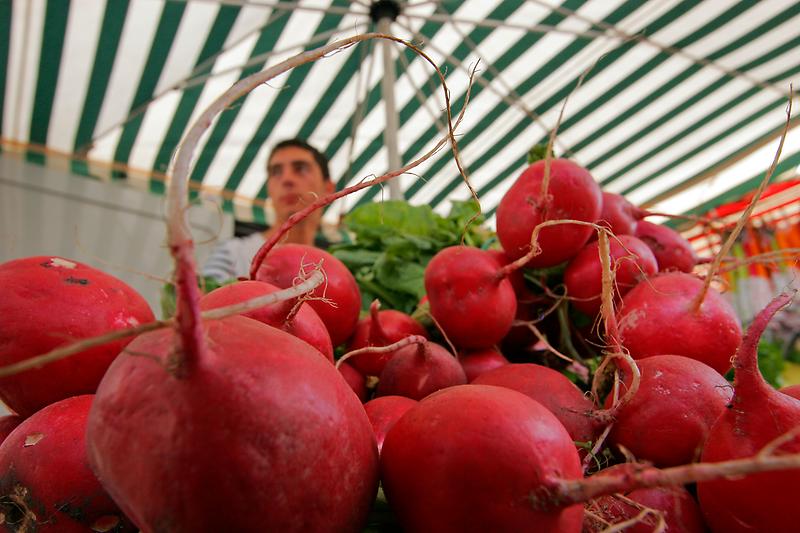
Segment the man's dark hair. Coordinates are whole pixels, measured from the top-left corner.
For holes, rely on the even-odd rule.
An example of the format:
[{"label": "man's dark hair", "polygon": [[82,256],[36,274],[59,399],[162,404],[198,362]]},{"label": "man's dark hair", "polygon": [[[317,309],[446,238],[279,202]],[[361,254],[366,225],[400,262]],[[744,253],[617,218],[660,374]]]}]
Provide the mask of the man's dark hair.
[{"label": "man's dark hair", "polygon": [[299,138],[295,138],[282,141],[276,144],[273,148],[268,159],[268,165],[271,160],[275,152],[283,148],[292,147],[297,147],[306,150],[311,153],[315,161],[321,169],[324,180],[330,181],[330,176],[328,160],[326,156],[306,141]]}]

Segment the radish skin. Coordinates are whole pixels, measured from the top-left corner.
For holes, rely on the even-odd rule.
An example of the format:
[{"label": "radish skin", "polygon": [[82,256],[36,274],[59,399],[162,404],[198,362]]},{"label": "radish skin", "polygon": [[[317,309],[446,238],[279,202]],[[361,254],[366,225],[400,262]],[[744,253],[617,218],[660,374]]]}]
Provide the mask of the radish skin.
[{"label": "radish skin", "polygon": [[[54,256],[39,256],[9,261],[0,266],[0,366],[10,365],[50,351],[80,339],[86,339],[111,331],[120,330],[154,321],[154,316],[147,303],[137,292],[120,280],[85,264]],[[0,399],[15,413],[27,417],[49,404],[76,395],[94,393],[103,375],[115,357],[131,339],[125,338],[83,350],[69,359],[61,360],[42,368],[34,369],[9,377],[0,378]]]},{"label": "radish skin", "polygon": [[320,265],[327,277],[324,284],[311,293],[311,298],[308,303],[325,323],[333,346],[338,346],[343,343],[352,335],[358,321],[361,305],[360,291],[354,277],[342,262],[324,250],[311,246],[296,244],[285,244],[273,249],[261,264],[254,279],[271,283],[282,288],[292,287],[296,280],[309,265]]},{"label": "radish skin", "polygon": [[[332,363],[334,358],[332,343],[326,327],[315,311],[306,303],[292,299],[248,311],[243,315],[285,331],[307,342],[316,349]],[[201,309],[206,310],[222,307],[249,300],[255,297],[273,293],[279,291],[279,287],[266,282],[245,280],[221,287],[203,296],[200,302]]]},{"label": "radish skin", "polygon": [[[371,346],[386,346],[412,335],[428,338],[427,332],[420,323],[410,316],[400,311],[394,310],[379,310],[380,304],[376,299],[370,306],[370,314],[358,321],[354,332],[348,343],[348,352]],[[394,356],[393,352],[370,353],[368,352],[348,358],[348,362],[362,374],[372,376],[379,376],[386,364]]]},{"label": "radish skin", "polygon": [[[724,377],[703,363],[686,357],[660,354],[635,361],[641,372],[638,390],[629,401],[617,411],[615,423],[609,437],[611,443],[625,448],[639,460],[651,462],[658,466],[674,466],[694,462],[698,459],[711,427],[725,409],[732,396],[732,389]],[[623,382],[626,388],[630,385],[630,373],[622,364]],[[610,408],[610,397],[606,404]]]},{"label": "radish skin", "polygon": [[[545,197],[541,194],[547,161],[541,160],[530,165],[517,179],[499,203],[496,216],[498,237],[507,255],[513,259],[518,259],[526,255],[531,249],[531,239],[535,227],[544,221],[567,219],[595,223],[602,211],[602,193],[599,186],[588,171],[573,162],[563,159],[549,160],[550,170],[548,189]],[[528,261],[527,266],[534,268],[554,266],[567,260],[576,254],[590,238],[592,231],[591,227],[562,224],[543,229],[537,239],[542,252]]]},{"label": "radish skin", "polygon": [[500,387],[470,384],[443,390],[421,401],[404,415],[387,434],[381,456],[382,477],[385,494],[405,531],[434,531],[444,533],[499,531],[527,531],[573,533],[581,531],[583,507],[575,504],[560,510],[538,511],[530,504],[532,491],[545,479],[552,477],[580,478],[582,473],[578,456],[566,431],[555,416],[537,402],[518,392]]},{"label": "radish skin", "polygon": [[426,267],[424,283],[432,315],[450,341],[459,349],[479,349],[495,345],[509,332],[517,309],[517,301],[513,287],[507,276],[500,272],[501,266],[494,256],[480,249],[466,246],[451,246],[438,252]]},{"label": "radish skin", "polygon": [[[782,293],[757,315],[750,326],[735,359],[735,391],[732,404],[711,428],[702,456],[703,462],[716,462],[751,456],[760,453],[765,446],[773,446],[775,455],[800,453],[800,401],[775,390],[763,379],[758,368],[757,353],[758,342],[770,319],[783,307],[789,304],[791,297]],[[775,532],[788,532],[797,530],[796,489],[800,484],[800,470],[789,470],[781,472],[760,473],[742,477],[702,482],[698,484],[698,493],[702,510],[709,524],[714,531],[740,532],[757,530]]]},{"label": "radish skin", "polygon": [[[377,446],[363,407],[336,369],[308,344],[284,332],[248,318],[237,316],[203,323],[203,337],[208,343],[207,353],[193,365],[192,373],[175,375],[169,372],[174,333],[166,330],[146,334],[133,341],[110,368],[98,390],[87,430],[89,462],[115,500],[143,530],[181,532],[228,531],[309,531],[324,528],[354,532],[363,526],[377,486]],[[313,495],[314,506],[307,505]]]},{"label": "radish skin", "polygon": [[715,290],[709,290],[699,308],[695,308],[695,300],[703,289],[703,282],[688,274],[676,272],[660,274],[652,277],[646,282],[640,283],[624,296],[621,310],[618,315],[620,341],[634,359],[667,353],[691,358],[703,362],[724,376],[731,366],[731,361],[741,341],[742,335],[741,324],[732,306]]},{"label": "radish skin", "polygon": [[93,399],[93,395],[79,395],[50,404],[21,423],[5,440],[0,448],[0,514],[4,531],[47,533],[85,533],[93,531],[133,532],[138,530],[108,495],[87,465],[85,436],[87,419]]}]

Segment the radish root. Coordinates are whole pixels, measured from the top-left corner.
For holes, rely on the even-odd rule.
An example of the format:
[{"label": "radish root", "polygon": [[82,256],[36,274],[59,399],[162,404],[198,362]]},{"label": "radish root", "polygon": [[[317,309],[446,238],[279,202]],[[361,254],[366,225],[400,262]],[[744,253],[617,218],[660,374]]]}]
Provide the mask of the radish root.
[{"label": "radish root", "polygon": [[335,366],[338,368],[348,359],[354,356],[367,353],[372,354],[381,354],[390,353],[413,344],[423,345],[429,340],[421,335],[411,335],[389,345],[377,347],[378,346],[369,346],[351,351],[342,356],[337,362]]}]

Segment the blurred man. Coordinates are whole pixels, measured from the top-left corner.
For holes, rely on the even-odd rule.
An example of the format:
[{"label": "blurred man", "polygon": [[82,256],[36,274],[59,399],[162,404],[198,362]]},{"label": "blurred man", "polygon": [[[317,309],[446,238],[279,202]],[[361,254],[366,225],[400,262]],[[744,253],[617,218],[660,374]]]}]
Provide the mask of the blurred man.
[{"label": "blurred man", "polygon": [[[278,143],[271,152],[267,162],[267,188],[275,218],[274,222],[268,229],[244,237],[230,239],[217,245],[204,265],[202,272],[204,276],[213,278],[220,282],[247,276],[252,258],[261,246],[294,214],[320,198],[333,192],[334,185],[330,178],[327,157],[302,139],[292,139]],[[318,209],[295,226],[282,238],[281,243],[294,243],[327,247],[329,240],[320,233],[322,209]]]}]

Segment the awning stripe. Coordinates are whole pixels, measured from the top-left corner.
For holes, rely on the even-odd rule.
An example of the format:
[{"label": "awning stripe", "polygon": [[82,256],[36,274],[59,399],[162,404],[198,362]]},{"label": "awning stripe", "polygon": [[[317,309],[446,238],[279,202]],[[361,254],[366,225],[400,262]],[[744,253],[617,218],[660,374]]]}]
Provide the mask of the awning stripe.
[{"label": "awning stripe", "polygon": [[[121,39],[122,31],[129,5],[129,0],[109,1],[106,4],[94,62],[74,142],[74,152],[85,156],[91,146],[94,133],[100,113],[104,96],[108,87],[115,59]],[[82,174],[88,174],[88,167],[84,161],[72,161],[72,171]]]},{"label": "awning stripe", "polygon": [[[613,155],[624,151],[641,138],[656,125],[661,124],[685,111],[716,92],[734,80],[724,77],[720,77],[714,82],[698,91],[695,95],[677,102],[675,107],[660,115],[655,117],[648,123],[643,123],[641,127],[633,132],[622,142],[611,147],[607,152],[588,163],[589,168],[597,166]],[[799,37],[768,51],[760,57],[740,67],[741,70],[751,70],[766,63],[776,57],[796,48],[800,43]],[[601,183],[609,184],[623,176],[642,162],[648,156],[658,151],[652,150],[607,176]],[[643,98],[641,109],[646,109],[647,102],[652,102],[664,94],[660,89]],[[769,81],[774,83],[786,76],[781,76],[776,79],[774,77]],[[753,87],[748,93],[753,94],[759,90]],[[670,84],[670,90],[679,84]],[[684,81],[681,76],[680,82]]]},{"label": "awning stripe", "polygon": [[[571,111],[559,127],[559,131],[562,135],[586,118],[593,112],[614,97],[618,96],[635,83],[664,65],[673,55],[662,51],[608,89],[579,110]],[[737,17],[747,10],[748,6],[744,4],[737,4],[717,18],[711,21],[682,39],[672,46],[679,48],[685,48],[712,34],[719,26],[723,25]],[[676,87],[678,83],[677,79],[682,79],[703,68],[697,64],[693,64],[677,76],[668,80],[664,86]],[[600,133],[600,129],[587,134],[585,139],[589,139]],[[639,99],[639,105],[643,106],[653,98],[647,98]],[[570,146],[571,153],[577,153],[579,149],[575,146]],[[629,115],[628,109],[618,115],[622,117]],[[538,139],[537,144],[548,141],[545,137]]]},{"label": "awning stripe", "polygon": [[[144,118],[144,110],[140,108],[151,100],[154,94],[168,56],[164,51],[171,49],[176,37],[177,31],[186,8],[186,4],[181,3],[165,2],[164,6],[146,62],[125,124],[114,154],[114,161],[127,163]],[[126,177],[121,173],[115,173],[115,177]]]},{"label": "awning stripe", "polygon": [[[202,182],[220,146],[224,141],[240,111],[240,105],[228,109],[219,115],[215,124],[212,128],[205,145],[200,152],[194,168],[191,174],[191,181]],[[261,31],[250,56],[254,57],[273,49],[289,18],[288,13],[284,11],[274,15]],[[244,68],[237,79],[242,79],[262,69],[261,65]]]},{"label": "awning stripe", "polygon": [[[162,142],[154,162],[154,170],[161,172],[167,171],[173,152],[178,145],[197,105],[203,89],[203,85],[196,85],[183,90],[180,100]],[[237,6],[222,6],[217,14],[195,65],[194,76],[201,76],[211,72],[214,62],[208,62],[209,59],[220,52],[228,38],[241,9]],[[192,191],[193,199],[197,191]]]},{"label": "awning stripe", "polygon": [[[655,176],[659,176],[674,168],[707,149],[723,141],[729,136],[735,133],[749,133],[755,121],[764,117],[771,118],[774,124],[779,125],[783,123],[785,119],[783,111],[786,105],[786,100],[778,98],[765,105],[705,142],[696,146],[680,157],[676,158],[640,182],[645,183],[651,182]],[[662,198],[667,193],[676,187],[672,186],[658,190],[656,194],[646,191],[639,191],[638,195],[643,196],[638,203],[649,203]],[[715,164],[736,156],[737,154],[748,150],[761,139],[763,135],[758,135],[755,139],[738,150],[733,151],[721,152],[722,156]],[[698,171],[697,175],[702,175],[716,165],[710,165]],[[637,188],[629,187],[622,194],[630,194]],[[794,69],[794,73],[799,73],[800,69]],[[687,182],[688,176],[683,182]]]},{"label": "awning stripe", "polygon": [[[526,34],[516,42],[496,61],[495,66],[501,71],[516,60],[521,52],[534,46],[543,36],[539,34]],[[439,132],[435,125],[431,125],[404,153],[402,158],[409,160],[421,151],[426,143],[438,136]],[[468,131],[458,140],[459,146],[464,147],[476,136],[493,123],[491,119],[482,119]],[[427,183],[420,179],[413,183],[404,192],[405,198],[410,199]],[[560,14],[550,14],[541,23],[548,25],[557,25],[563,21],[565,17]],[[439,159],[431,165],[425,174],[432,175],[447,163],[447,156]],[[482,94],[483,87],[477,84],[472,87],[470,98],[474,101]],[[464,106],[465,94],[452,101],[452,105],[455,110],[459,110]],[[573,0],[567,3],[572,8],[576,9],[585,3],[581,0]],[[375,192],[369,191],[361,200],[367,201],[374,197]],[[494,78],[490,72],[485,72],[484,77],[491,82]],[[489,114],[495,116],[496,110],[501,106],[497,105]],[[520,85],[514,89],[519,92]],[[586,44],[586,40],[581,41]]]},{"label": "awning stripe", "polygon": [[[497,178],[486,185],[478,194],[486,193],[498,185],[507,176],[506,172],[510,173],[524,164],[524,162],[521,157],[516,163],[511,165],[503,172],[499,173]],[[642,132],[646,132],[648,128],[652,128],[652,125],[646,125],[642,128]],[[652,102],[651,95],[642,100]],[[590,136],[594,137],[598,133],[591,133]],[[541,138],[539,142],[543,142],[546,138]],[[591,169],[593,164],[586,165]],[[653,155],[657,152],[654,150],[650,155]],[[657,120],[652,123],[654,124],[658,124]],[[444,198],[440,197],[436,199],[441,200]],[[602,161],[596,161],[593,163],[598,163]],[[641,132],[638,138],[641,138]]]},{"label": "awning stripe", "polygon": [[[285,84],[286,90],[279,90],[271,103],[254,134],[244,148],[226,184],[226,188],[230,190],[236,190],[241,182],[247,171],[253,163],[258,152],[264,149],[265,142],[274,124],[291,101],[295,87],[299,87],[304,81],[312,67],[311,63],[291,70],[288,74]],[[326,14],[322,19],[312,35],[328,32],[330,29],[336,28],[342,18],[339,14]],[[256,197],[265,197],[265,183]],[[306,51],[316,48],[316,46],[305,46],[302,51]],[[338,3],[345,5],[345,3],[337,0],[334,5]]]},{"label": "awning stripe", "polygon": [[[745,194],[754,190],[763,180],[765,173],[770,161],[764,161],[765,171],[752,177],[714,197],[685,211],[679,212],[675,214],[703,215],[713,208],[738,199]],[[787,155],[782,155],[781,160],[777,166],[773,175],[773,179],[785,172],[791,171],[800,165],[800,151]],[[682,221],[676,220],[665,223],[672,227],[679,227]]]},{"label": "awning stripe", "polygon": [[[70,2],[62,0],[51,0],[47,4],[36,88],[34,104],[32,113],[29,138],[32,143],[47,144],[47,135],[59,73],[64,40],[69,12]],[[28,159],[35,162],[43,162],[43,156],[35,152],[29,152]]]},{"label": "awning stripe", "polygon": [[[587,46],[589,42],[576,40],[515,89],[523,95],[535,89],[537,81],[547,78],[563,64],[562,56],[571,57]],[[532,126],[528,119],[520,120],[501,137],[497,138],[492,148],[486,147],[483,155],[469,164],[469,171],[475,174],[493,155],[494,151],[519,138],[525,129]],[[556,92],[551,94],[542,102],[533,109],[534,113],[541,116],[550,109],[560,105],[578,83],[580,74],[574,78],[564,81]],[[466,134],[460,143],[463,148],[484,130],[490,128],[492,123],[510,107],[501,101],[490,113],[486,114],[479,124]],[[600,60],[589,73],[585,80],[590,80],[613,62],[611,58],[620,56],[636,43],[624,43],[613,49]],[[606,18],[605,23],[616,24],[633,13],[640,4],[636,2],[626,2]],[[654,31],[670,22],[684,12],[680,8],[688,9],[688,2],[684,2],[656,20],[649,23],[648,28]],[[447,186],[440,190],[430,202],[437,205],[462,182],[462,178],[458,176],[450,179]],[[508,177],[508,173],[524,164],[526,156],[524,152],[495,177],[498,181]],[[437,172],[448,162],[443,158],[433,165]],[[535,143],[530,143],[529,149]]]},{"label": "awning stripe", "polygon": [[[362,169],[366,164],[385,144],[383,136],[381,135],[372,140],[368,146],[353,162],[352,166],[353,170]],[[503,20],[519,8],[522,3],[518,1],[502,2],[488,17]],[[411,98],[398,112],[399,123],[403,124],[416,112],[420,109],[421,105],[417,99]],[[424,97],[429,98],[441,83],[436,73],[431,73],[426,81],[419,85],[420,91]],[[491,29],[484,27],[475,27],[467,36],[476,43],[480,43],[491,34]],[[465,60],[473,51],[465,41],[449,54],[461,61]],[[424,33],[433,29],[433,24],[427,24],[418,32],[427,39],[434,40],[436,36]],[[341,176],[336,183],[339,189],[343,188],[354,176]],[[456,66],[446,60],[439,68],[444,72],[452,72]],[[410,50],[401,51],[408,61],[418,61],[417,56]],[[398,78],[403,75],[403,66],[399,61],[395,63],[398,72]],[[381,87],[377,86],[373,90],[379,93]],[[389,170],[387,169],[373,169],[377,171]],[[363,196],[359,203],[366,201]],[[441,31],[441,25],[435,29]],[[372,191],[373,196],[378,191]],[[443,4],[441,8],[447,8]]]},{"label": "awning stripe", "polygon": [[[635,43],[626,43],[601,58],[588,74],[584,82],[584,87],[594,78],[602,74],[605,69],[612,66],[637,46],[646,46]],[[671,10],[667,15],[647,25],[648,31],[655,33],[677,20],[687,12],[691,5],[684,3]],[[479,195],[484,194],[498,185],[500,181],[507,178],[525,164],[524,156],[514,161],[504,169],[484,187],[479,191]],[[657,57],[650,60],[638,70],[628,76],[625,81],[630,84],[639,76],[651,71],[663,61],[669,58],[668,54],[660,53]],[[528,121],[522,120],[508,134],[494,146],[502,146],[516,136],[523,135],[523,131],[529,126]],[[543,113],[549,109],[561,105],[559,101],[566,97],[568,93],[564,88],[535,111]],[[684,38],[685,44],[689,44],[707,34],[707,29],[714,23],[710,23]],[[489,150],[486,154],[470,166],[473,173],[489,160],[494,150]],[[580,118],[584,118],[587,111],[591,111],[602,104],[601,99],[596,99],[576,114]],[[459,184],[457,176],[448,188],[435,197],[434,202],[441,201]],[[560,126],[558,131],[562,134],[578,122],[570,120],[574,113],[570,112],[567,120]],[[529,145],[547,143],[547,136],[541,136]],[[623,89],[622,84],[609,89],[610,96]],[[580,154],[573,154],[575,158]]]},{"label": "awning stripe", "polygon": [[[760,93],[757,88],[752,88],[725,102],[719,102],[719,106],[710,110],[711,114],[699,117],[694,121],[686,124],[684,128],[624,167],[623,169],[612,175],[613,179],[618,179],[639,168],[650,158],[657,155],[688,136],[696,134],[698,129],[715,117],[727,112]],[[639,179],[627,181],[625,188],[620,191],[623,195],[634,189],[637,184],[642,184],[652,179],[685,159],[684,156],[674,160],[676,164],[665,166]],[[773,83],[790,77],[800,71],[797,66],[768,79]],[[733,127],[729,127],[726,132],[731,133],[736,131],[736,127],[740,127],[747,123],[740,121]],[[765,112],[771,105],[773,110],[776,102],[781,102],[780,98],[763,108],[761,113]],[[757,112],[749,116],[754,119],[761,115]],[[613,180],[606,180],[605,184],[610,185]],[[716,141],[721,139],[718,134]]]},{"label": "awning stripe", "polygon": [[[3,130],[7,74],[9,70],[12,11],[13,7],[12,2],[0,2],[0,67],[0,100],[0,131],[4,137],[8,133]],[[2,152],[2,147],[0,147],[0,152]]]}]

